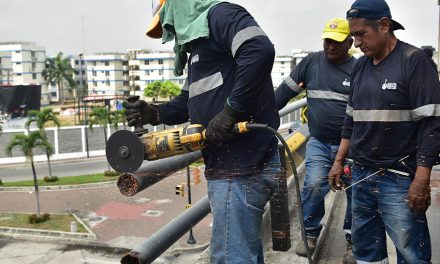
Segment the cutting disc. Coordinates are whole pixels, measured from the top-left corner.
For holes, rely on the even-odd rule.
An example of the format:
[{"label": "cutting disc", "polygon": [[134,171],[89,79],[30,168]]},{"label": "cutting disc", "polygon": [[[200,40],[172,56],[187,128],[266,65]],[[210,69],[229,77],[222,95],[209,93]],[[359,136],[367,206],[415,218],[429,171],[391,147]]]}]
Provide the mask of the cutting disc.
[{"label": "cutting disc", "polygon": [[108,161],[112,168],[119,172],[128,172],[132,173],[139,169],[142,164],[144,160],[145,152],[142,141],[137,135],[132,132],[125,130],[120,130],[112,134],[107,143],[106,152],[107,161]]}]

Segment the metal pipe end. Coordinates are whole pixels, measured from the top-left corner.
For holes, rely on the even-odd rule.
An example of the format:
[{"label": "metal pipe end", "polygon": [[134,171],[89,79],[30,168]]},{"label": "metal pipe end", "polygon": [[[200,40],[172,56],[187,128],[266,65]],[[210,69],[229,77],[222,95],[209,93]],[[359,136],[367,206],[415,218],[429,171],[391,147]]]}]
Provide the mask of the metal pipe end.
[{"label": "metal pipe end", "polygon": [[121,260],[121,264],[141,264],[140,260],[137,258],[136,253],[130,252],[129,251]]},{"label": "metal pipe end", "polygon": [[131,174],[127,173],[124,173],[119,177],[117,182],[117,186],[121,194],[125,196],[133,196],[139,192],[139,183],[135,177]]}]

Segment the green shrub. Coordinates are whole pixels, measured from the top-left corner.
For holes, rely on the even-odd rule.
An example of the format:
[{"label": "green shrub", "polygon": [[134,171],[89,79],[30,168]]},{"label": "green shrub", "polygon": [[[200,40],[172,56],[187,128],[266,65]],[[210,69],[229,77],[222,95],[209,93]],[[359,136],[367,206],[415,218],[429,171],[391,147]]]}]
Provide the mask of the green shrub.
[{"label": "green shrub", "polygon": [[3,185],[3,183],[1,179],[0,180],[0,185]]},{"label": "green shrub", "polygon": [[56,176],[48,177],[50,176],[46,176],[42,179],[46,182],[54,182],[58,181],[58,177]]},{"label": "green shrub", "polygon": [[36,214],[29,215],[28,218],[30,224],[34,224],[39,223],[46,221],[50,219],[50,214],[46,213],[45,213],[39,217],[38,218]]},{"label": "green shrub", "polygon": [[119,172],[111,170],[108,170],[104,171],[104,176],[109,177],[119,176],[120,174]]}]

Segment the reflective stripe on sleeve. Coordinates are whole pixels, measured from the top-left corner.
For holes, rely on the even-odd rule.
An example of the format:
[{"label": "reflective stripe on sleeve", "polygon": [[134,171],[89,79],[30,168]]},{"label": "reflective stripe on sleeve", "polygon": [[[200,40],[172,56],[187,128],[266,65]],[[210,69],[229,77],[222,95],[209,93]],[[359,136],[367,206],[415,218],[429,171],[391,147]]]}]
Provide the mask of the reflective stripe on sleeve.
[{"label": "reflective stripe on sleeve", "polygon": [[353,120],[361,122],[398,122],[413,121],[410,110],[353,110]]},{"label": "reflective stripe on sleeve", "polygon": [[351,117],[353,117],[353,108],[347,104],[346,110],[346,114]]},{"label": "reflective stripe on sleeve", "polygon": [[307,97],[311,98],[322,99],[330,99],[342,101],[348,101],[348,97],[349,97],[347,94],[343,94],[330,91],[314,90],[308,90],[307,95]]},{"label": "reflective stripe on sleeve", "polygon": [[182,90],[189,91],[188,79],[185,79],[184,85],[182,86]]},{"label": "reflective stripe on sleeve", "polygon": [[257,26],[254,26],[243,29],[237,33],[236,34],[233,39],[231,49],[231,51],[234,58],[237,51],[244,42],[248,40],[257,36],[266,36],[265,32],[259,27]]},{"label": "reflective stripe on sleeve", "polygon": [[189,85],[189,98],[191,98],[209,91],[218,87],[222,85],[223,84],[223,80],[222,76],[220,72],[218,72],[205,78],[199,80]]},{"label": "reflective stripe on sleeve", "polygon": [[425,117],[436,116],[440,116],[440,104],[428,104],[430,105],[425,105],[421,107],[412,110],[412,117],[414,121],[417,121]]},{"label": "reflective stripe on sleeve", "polygon": [[294,81],[293,80],[293,79],[289,76],[284,79],[284,83],[293,91],[296,93],[299,93],[303,91],[305,89],[301,87]]}]

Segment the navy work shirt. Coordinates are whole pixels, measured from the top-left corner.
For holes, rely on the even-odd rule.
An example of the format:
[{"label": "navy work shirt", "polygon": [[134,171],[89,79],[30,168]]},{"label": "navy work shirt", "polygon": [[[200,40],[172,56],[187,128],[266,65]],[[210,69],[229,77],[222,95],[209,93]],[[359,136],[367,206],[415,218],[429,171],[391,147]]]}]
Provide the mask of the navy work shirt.
[{"label": "navy work shirt", "polygon": [[[206,127],[211,119],[223,109],[227,99],[230,106],[239,112],[238,121],[246,121],[267,124],[275,129],[279,128],[279,117],[275,102],[271,73],[274,57],[274,48],[269,39],[250,14],[243,8],[237,5],[225,2],[212,7],[208,15],[210,35],[207,39],[203,38],[195,40],[190,43],[191,52],[188,62],[188,79],[180,95],[168,103],[159,105],[160,117],[161,121],[166,124],[177,124],[185,122],[189,119],[192,124],[201,124]],[[261,168],[265,161],[276,150],[277,140],[270,132],[258,130],[238,135],[233,139],[218,145],[209,144],[202,152],[206,166],[205,174],[206,178],[224,178],[245,175]]]},{"label": "navy work shirt", "polygon": [[420,49],[399,40],[393,51],[383,60],[375,66],[371,58],[361,57],[353,68],[350,94],[342,136],[344,138],[351,139],[350,156],[359,162],[372,167],[381,168],[393,168],[408,171],[399,160],[408,156],[405,162],[410,164],[412,170],[415,170],[416,165],[430,167],[438,160],[440,148],[440,86],[438,74],[434,64]]},{"label": "navy work shirt", "polygon": [[[290,74],[275,91],[276,100],[278,109],[282,109],[291,99],[307,88],[307,95],[308,111],[307,115],[309,128],[311,136],[316,137],[325,142],[332,144],[339,145],[341,137],[341,133],[350,87],[350,75],[355,59],[351,58],[344,63],[340,64],[335,64],[330,62],[323,51],[308,54],[295,68]],[[298,84],[303,83],[301,87]]]}]

